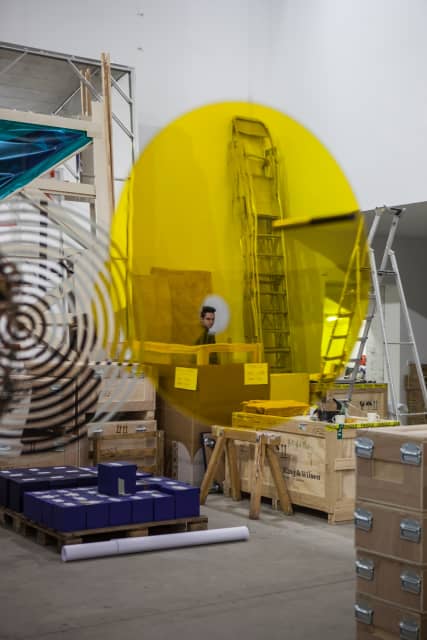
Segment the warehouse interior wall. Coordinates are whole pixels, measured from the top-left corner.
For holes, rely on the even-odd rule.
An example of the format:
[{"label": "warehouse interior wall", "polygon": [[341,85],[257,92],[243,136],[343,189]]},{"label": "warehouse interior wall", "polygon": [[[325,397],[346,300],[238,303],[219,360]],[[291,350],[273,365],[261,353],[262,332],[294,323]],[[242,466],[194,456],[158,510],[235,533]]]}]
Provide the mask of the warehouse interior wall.
[{"label": "warehouse interior wall", "polygon": [[100,0],[75,0],[72,5],[51,0],[38,0],[36,12],[32,0],[16,0],[2,8],[0,40],[97,58],[101,51],[109,51],[113,62],[135,67],[137,80],[136,97],[141,146],[145,144],[159,128],[189,110],[215,101],[234,100],[258,101],[286,112],[311,130],[331,151],[343,168],[355,191],[362,210],[384,203],[393,204],[425,200],[424,149],[422,141],[427,136],[427,85],[419,79],[419,61],[427,58],[427,42],[424,32],[427,15],[427,5],[424,0],[317,0],[196,0],[126,0],[108,5]]},{"label": "warehouse interior wall", "polygon": [[424,106],[427,99],[427,84],[420,79],[420,61],[427,58],[427,43],[423,29],[427,19],[427,4],[422,0],[317,0],[288,1],[274,0],[269,4],[271,12],[271,106],[284,109],[292,116],[298,119],[323,141],[343,168],[353,187],[363,210],[385,203],[394,204],[425,200],[425,162],[423,141],[427,135],[427,113]]}]

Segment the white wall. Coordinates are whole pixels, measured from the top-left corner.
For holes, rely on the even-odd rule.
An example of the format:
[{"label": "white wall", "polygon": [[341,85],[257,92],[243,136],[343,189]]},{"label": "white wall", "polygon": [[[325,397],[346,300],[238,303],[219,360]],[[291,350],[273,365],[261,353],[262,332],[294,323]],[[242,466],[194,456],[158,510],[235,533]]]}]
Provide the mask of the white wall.
[{"label": "white wall", "polygon": [[427,21],[427,2],[422,0],[272,0],[272,84],[268,100],[272,105],[285,110],[312,130],[333,153],[347,174],[363,209],[384,203],[393,204],[426,200],[427,194],[425,175],[425,148],[427,140],[427,83],[423,81],[423,61],[427,59],[427,39],[424,34]]},{"label": "white wall", "polygon": [[[208,103],[223,100],[247,100],[249,91],[249,44],[248,35],[250,21],[265,20],[264,2],[259,0],[124,0],[119,3],[100,0],[75,0],[71,3],[51,0],[15,0],[2,7],[0,26],[0,40],[83,56],[98,58],[102,51],[109,51],[113,62],[135,67],[137,92],[136,98],[140,136],[142,145],[160,128],[176,117],[189,110]],[[256,47],[266,50],[258,36]]]},{"label": "white wall", "polygon": [[427,83],[423,81],[423,61],[427,59],[427,1],[420,0],[123,0],[119,3],[96,0],[75,0],[71,3],[51,0],[16,0],[3,3],[0,25],[1,40],[97,58],[101,51],[109,51],[114,62],[136,67],[138,117],[142,144],[169,121],[186,111],[213,101],[239,99],[263,102],[287,112],[312,130],[333,153],[348,175],[363,209],[386,202],[390,204],[427,200],[424,150],[427,139]]}]

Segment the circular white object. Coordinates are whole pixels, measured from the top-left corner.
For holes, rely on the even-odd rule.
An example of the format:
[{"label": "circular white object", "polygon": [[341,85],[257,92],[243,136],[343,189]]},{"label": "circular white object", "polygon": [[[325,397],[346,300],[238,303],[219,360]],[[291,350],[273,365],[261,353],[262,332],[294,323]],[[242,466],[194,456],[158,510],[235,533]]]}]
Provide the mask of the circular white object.
[{"label": "circular white object", "polygon": [[210,330],[209,333],[217,334],[225,331],[228,326],[230,319],[230,312],[229,307],[226,301],[220,296],[216,294],[209,294],[203,301],[202,306],[211,306],[216,309],[215,316],[215,321],[213,326]]}]

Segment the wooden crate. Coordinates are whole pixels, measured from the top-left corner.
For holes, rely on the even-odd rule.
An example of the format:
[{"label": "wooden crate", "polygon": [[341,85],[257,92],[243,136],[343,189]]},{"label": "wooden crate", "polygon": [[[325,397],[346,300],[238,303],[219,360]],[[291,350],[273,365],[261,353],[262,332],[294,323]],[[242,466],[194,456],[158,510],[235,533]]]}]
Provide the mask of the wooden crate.
[{"label": "wooden crate", "polygon": [[96,434],[93,440],[93,463],[106,462],[121,460],[125,460],[137,464],[139,470],[151,472],[161,476],[164,471],[164,431],[149,431],[131,434],[111,435]]},{"label": "wooden crate", "polygon": [[122,420],[104,422],[103,421],[97,422],[88,423],[88,434],[91,439],[95,433],[102,431],[102,435],[124,435],[133,434],[141,432],[151,432],[157,430],[157,421],[153,419],[145,420],[124,419]]},{"label": "wooden crate", "polygon": [[0,469],[13,468],[23,468],[70,465],[71,466],[85,466],[89,464],[89,440],[85,432],[81,438],[72,442],[66,446],[45,452],[38,452],[15,456],[10,456],[4,455],[0,456]]},{"label": "wooden crate", "polygon": [[[408,368],[408,374],[405,378],[405,383],[407,387],[414,387],[419,388],[418,376],[415,363],[409,363]],[[427,379],[427,364],[421,364],[422,371],[423,373],[424,379]]]},{"label": "wooden crate", "polygon": [[406,392],[406,402],[408,409],[408,413],[419,414],[417,415],[408,416],[407,421],[408,424],[418,424],[427,423],[427,413],[425,410],[424,400],[421,389],[418,383],[418,379],[410,381],[407,375],[405,378],[406,385],[411,384],[414,386],[406,386],[405,390]]},{"label": "wooden crate", "polygon": [[[283,417],[236,413],[233,417],[233,426],[246,428],[250,420],[256,420],[257,429],[264,422],[264,428],[281,434],[280,459],[292,503],[327,513],[329,523],[348,522],[353,519],[355,500],[355,467],[354,440],[356,436],[356,424],[352,425],[340,431],[333,425],[294,418],[284,421]],[[242,491],[251,493],[250,482],[254,457],[254,446],[244,443],[237,443],[238,459]],[[278,497],[268,465],[264,469],[264,482],[261,495],[277,501]],[[226,476],[225,489],[228,490],[229,481]],[[384,426],[399,423],[387,421]]]},{"label": "wooden crate", "polygon": [[[351,415],[363,417],[369,412],[373,412],[378,413],[381,418],[388,418],[388,411],[387,384],[356,383],[354,387],[349,412]],[[347,384],[337,384],[327,391],[327,398],[341,400],[347,397],[349,388]]]},{"label": "wooden crate", "polygon": [[[125,378],[105,377],[102,380],[99,396],[96,408],[97,412],[102,412],[105,406],[111,412],[117,411],[124,412],[138,412],[147,411],[154,412],[156,403],[156,392],[154,384],[149,378],[145,377],[131,379]],[[126,397],[123,401],[119,401],[120,395],[119,388],[124,385],[129,385],[126,389]]]}]

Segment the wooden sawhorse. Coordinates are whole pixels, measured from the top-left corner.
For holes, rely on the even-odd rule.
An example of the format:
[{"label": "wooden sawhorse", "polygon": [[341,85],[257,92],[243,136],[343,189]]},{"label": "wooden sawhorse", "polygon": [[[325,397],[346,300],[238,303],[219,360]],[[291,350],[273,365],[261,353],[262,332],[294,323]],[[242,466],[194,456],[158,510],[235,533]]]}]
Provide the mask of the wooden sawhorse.
[{"label": "wooden sawhorse", "polygon": [[251,491],[249,517],[253,519],[259,519],[261,501],[264,465],[266,458],[270,466],[271,472],[277,491],[281,509],[284,513],[289,515],[293,513],[292,507],[284,477],[281,470],[277,447],[280,443],[280,436],[270,432],[214,426],[211,432],[216,436],[217,440],[201,485],[200,496],[200,504],[205,504],[207,496],[212,485],[222,454],[226,451],[226,459],[228,463],[232,500],[241,501],[240,479],[235,441],[255,444],[255,455],[251,485]]}]

